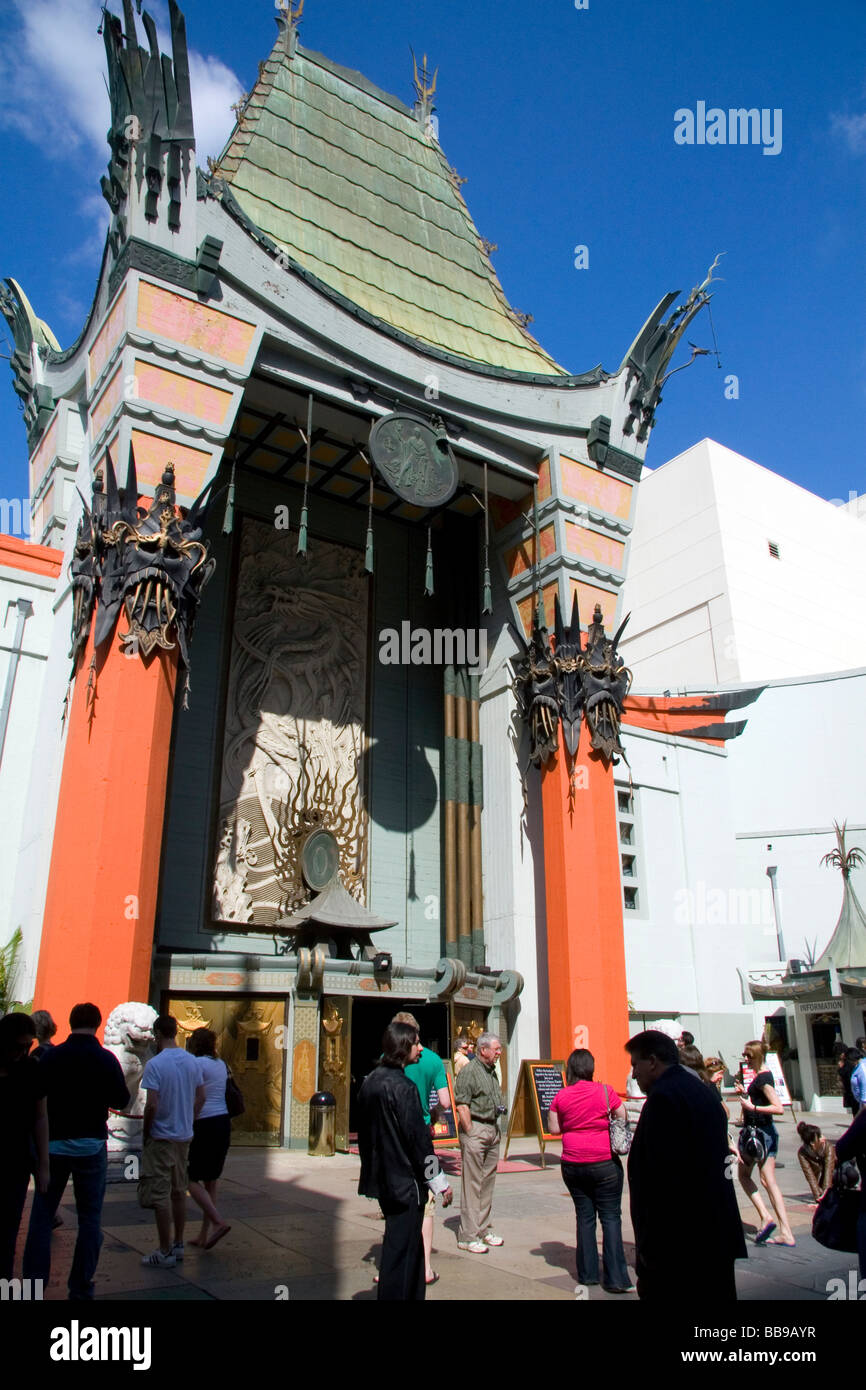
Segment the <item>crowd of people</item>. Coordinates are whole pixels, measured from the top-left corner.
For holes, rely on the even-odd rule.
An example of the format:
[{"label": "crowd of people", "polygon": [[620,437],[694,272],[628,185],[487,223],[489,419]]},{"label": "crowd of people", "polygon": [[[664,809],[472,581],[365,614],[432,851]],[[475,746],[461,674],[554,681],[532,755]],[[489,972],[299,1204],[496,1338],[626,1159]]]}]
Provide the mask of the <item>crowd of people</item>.
[{"label": "crowd of people", "polygon": [[[77,1237],[68,1279],[68,1298],[74,1301],[91,1300],[102,1242],[102,1214],[107,1178],[108,1113],[128,1108],[131,1098],[118,1059],[96,1039],[103,1018],[96,1004],[84,1003],[72,1007],[67,1040],[55,1046],[56,1023],[46,1011],[7,1014],[0,1021],[0,1279],[12,1279],[16,1244],[31,1174],[35,1189],[23,1256],[23,1278],[48,1282],[51,1268],[51,1234],[60,1221],[56,1211],[71,1178],[77,1217]],[[139,1205],[154,1212],[159,1243],[141,1264],[170,1269],[183,1259],[187,1191],[202,1210],[202,1227],[194,1244],[210,1249],[232,1229],[215,1206],[216,1190],[231,1139],[226,1097],[228,1068],[216,1055],[216,1035],[206,1027],[194,1030],[188,1051],[177,1044],[177,1020],[166,1014],[154,1022],[156,1053],[145,1065],[140,1084],[147,1094],[143,1120],[143,1142],[137,1188]]]},{"label": "crowd of people", "polygon": [[[568,1058],[564,1085],[550,1105],[549,1131],[562,1137],[562,1178],[575,1207],[578,1289],[601,1283],[605,1291],[661,1302],[694,1260],[697,1215],[702,1296],[713,1302],[736,1299],[735,1261],[747,1253],[733,1179],[734,1175],[758,1215],[755,1244],[796,1244],[775,1170],[780,1138],[774,1122],[784,1111],[762,1041],[746,1043],[733,1087],[741,1118],[734,1122],[721,1093],[727,1067],[720,1057],[703,1057],[689,1032],[677,1040],[651,1029],[625,1043],[642,1103],[638,1123],[630,1130],[625,1097],[603,1079],[596,1080],[593,1053],[579,1047]],[[96,1039],[102,1020],[98,1007],[84,1002],[71,1010],[67,1040],[55,1045],[56,1024],[47,1012],[7,1014],[0,1022],[0,1279],[12,1279],[16,1242],[31,1176],[36,1186],[23,1255],[23,1277],[48,1282],[58,1207],[71,1177],[79,1227],[67,1285],[70,1300],[91,1300],[102,1241],[101,1217],[106,1185],[108,1112],[125,1110],[131,1100],[120,1064]],[[359,1092],[360,1193],[379,1202],[385,1225],[377,1293],[381,1301],[419,1301],[438,1276],[431,1264],[436,1196],[447,1208],[455,1195],[433,1147],[433,1116],[452,1107],[448,1076],[437,1051],[422,1046],[417,1019],[401,1011],[385,1031],[380,1060]],[[201,1229],[191,1244],[210,1250],[232,1230],[217,1206],[217,1188],[232,1136],[226,1093],[231,1072],[217,1054],[215,1033],[204,1027],[192,1032],[188,1049],[179,1044],[177,1019],[165,1014],[154,1021],[155,1054],[145,1065],[140,1084],[146,1093],[138,1201],[154,1214],[159,1245],[141,1260],[145,1266],[170,1269],[183,1259],[187,1192],[202,1211]],[[466,1253],[485,1255],[505,1242],[492,1223],[504,1099],[497,1072],[502,1042],[489,1032],[471,1042],[460,1036],[454,1048],[454,1098],[462,1175],[457,1246]],[[833,1186],[837,1162],[855,1159],[866,1173],[866,1038],[838,1052],[846,1104],[852,1105],[853,1123],[834,1145],[815,1124],[800,1122],[798,1161],[816,1205]],[[626,1154],[636,1280],[633,1288],[623,1243],[621,1213]],[[862,1183],[858,1238],[861,1276],[866,1277],[866,1183]],[[596,1241],[601,1223],[601,1267]]]},{"label": "crowd of people", "polygon": [[[549,1131],[562,1137],[562,1178],[575,1205],[578,1290],[600,1283],[611,1294],[637,1293],[642,1301],[666,1300],[694,1259],[696,1217],[699,1221],[701,1291],[711,1302],[736,1300],[735,1261],[748,1253],[732,1177],[736,1178],[758,1215],[754,1244],[796,1245],[776,1171],[779,1137],[775,1121],[784,1111],[762,1040],[747,1042],[733,1087],[741,1118],[733,1123],[721,1091],[727,1067],[720,1057],[703,1057],[688,1031],[677,1040],[651,1029],[627,1041],[633,1077],[644,1101],[634,1133],[628,1131],[625,1098],[606,1082],[594,1080],[595,1061],[588,1049],[576,1049],[567,1060],[565,1084],[550,1106]],[[393,1023],[384,1040],[382,1060],[360,1090],[361,1194],[380,1199],[386,1222],[378,1299],[421,1299],[430,1280],[429,1241],[419,1241],[425,1213],[431,1236],[436,1193],[447,1206],[454,1196],[433,1149],[427,1107],[433,1072],[422,1068],[418,1106],[409,1077],[426,1053],[414,1017],[401,1013],[401,1049],[394,1048]],[[482,1033],[472,1049],[463,1037],[455,1045],[455,1094],[463,1174],[458,1249],[479,1255],[505,1243],[492,1226],[492,1201],[499,1154],[499,1120],[506,1110],[495,1069],[502,1045],[496,1036]],[[815,1125],[799,1124],[799,1160],[816,1203],[831,1188],[838,1147],[866,1167],[866,1102],[836,1148]],[[622,1239],[621,1206],[625,1173],[621,1155],[626,1153],[637,1287],[632,1286]],[[866,1250],[866,1199],[859,1222],[861,1274]],[[601,1269],[598,1256],[597,1224],[602,1234]],[[399,1113],[392,1100],[396,1091],[404,1102]],[[857,1065],[866,1074],[866,1047]]]}]

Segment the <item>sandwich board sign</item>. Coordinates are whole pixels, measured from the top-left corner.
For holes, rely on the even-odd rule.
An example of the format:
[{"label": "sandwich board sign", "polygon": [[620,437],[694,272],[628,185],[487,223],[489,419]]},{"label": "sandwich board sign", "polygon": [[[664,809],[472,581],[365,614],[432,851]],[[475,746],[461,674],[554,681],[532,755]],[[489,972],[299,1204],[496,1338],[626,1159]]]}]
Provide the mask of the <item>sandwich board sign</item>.
[{"label": "sandwich board sign", "polygon": [[562,1136],[549,1132],[549,1112],[554,1098],[565,1085],[565,1068],[563,1062],[551,1060],[527,1060],[522,1063],[509,1120],[504,1157],[506,1159],[512,1137],[522,1137],[533,1133],[537,1137],[541,1153],[542,1167],[545,1167],[545,1144],[553,1142],[559,1142]]}]

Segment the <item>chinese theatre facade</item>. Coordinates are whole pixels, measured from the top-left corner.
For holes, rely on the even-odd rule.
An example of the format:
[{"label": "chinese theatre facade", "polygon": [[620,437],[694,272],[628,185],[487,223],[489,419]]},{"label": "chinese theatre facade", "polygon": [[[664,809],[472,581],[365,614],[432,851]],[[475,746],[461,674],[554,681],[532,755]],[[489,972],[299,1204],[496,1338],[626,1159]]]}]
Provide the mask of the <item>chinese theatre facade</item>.
[{"label": "chinese theatre facade", "polygon": [[662,299],[616,371],[569,375],[549,357],[508,304],[437,137],[426,61],[411,107],[298,43],[299,10],[281,8],[277,36],[221,157],[197,170],[184,18],[170,3],[172,56],[160,56],[153,23],[128,1],[104,22],[112,116],[104,191],[112,216],[95,302],[77,344],[63,352],[11,280],[0,301],[16,337],[16,386],[26,406],[33,498],[44,498],[70,464],[62,443],[70,417],[83,427],[74,478],[87,506],[69,524],[47,690],[66,694],[54,803],[44,812],[45,872],[32,872],[29,914],[41,924],[34,1002],[61,1018],[84,997],[108,1011],[125,999],[171,1008],[185,1031],[207,1023],[246,1094],[249,1142],[305,1143],[310,1095],[322,1087],[336,1094],[341,1143],[352,1128],[354,1097],[393,1011],[409,1007],[443,1055],[458,1031],[500,1031],[506,1082],[522,1057],[563,1057],[581,1040],[595,1052],[601,1074],[623,1081],[628,1020],[614,779],[623,722],[718,742],[725,737],[725,700],[629,699],[629,675],[617,654],[619,602],[642,462],[669,361],[686,326],[708,300],[707,285]]}]

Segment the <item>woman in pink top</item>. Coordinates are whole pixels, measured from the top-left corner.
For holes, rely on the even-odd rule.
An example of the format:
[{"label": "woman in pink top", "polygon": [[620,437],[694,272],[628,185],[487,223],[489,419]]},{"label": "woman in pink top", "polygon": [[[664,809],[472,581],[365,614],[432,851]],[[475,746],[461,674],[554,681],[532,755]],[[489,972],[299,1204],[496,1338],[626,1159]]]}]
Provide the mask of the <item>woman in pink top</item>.
[{"label": "woman in pink top", "polygon": [[625,1106],[614,1088],[593,1081],[594,1056],[586,1049],[577,1049],[568,1058],[565,1087],[554,1099],[550,1113],[550,1132],[563,1134],[562,1175],[575,1205],[577,1221],[577,1276],[580,1285],[598,1285],[599,1279],[596,1220],[600,1219],[602,1227],[602,1284],[607,1292],[620,1293],[633,1291],[622,1245],[621,1204],[624,1178],[621,1160],[611,1152],[609,1136],[609,1111],[625,1120]]}]

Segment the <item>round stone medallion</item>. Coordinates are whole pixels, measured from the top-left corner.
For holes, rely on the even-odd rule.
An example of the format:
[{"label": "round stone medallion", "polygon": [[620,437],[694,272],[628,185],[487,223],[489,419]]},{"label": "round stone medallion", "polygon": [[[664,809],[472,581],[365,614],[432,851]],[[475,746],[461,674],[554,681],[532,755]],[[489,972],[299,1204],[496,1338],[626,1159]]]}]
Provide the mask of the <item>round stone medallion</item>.
[{"label": "round stone medallion", "polygon": [[403,500],[415,506],[426,508],[444,505],[455,493],[458,481],[458,470],[444,430],[437,430],[423,420],[409,414],[397,412],[380,419],[371,429],[370,450],[377,469],[392,490]]},{"label": "round stone medallion", "polygon": [[307,839],[302,850],[302,871],[305,880],[310,889],[317,892],[321,891],[330,883],[337,873],[339,862],[339,849],[336,839],[330,831],[322,829],[314,831]]}]

